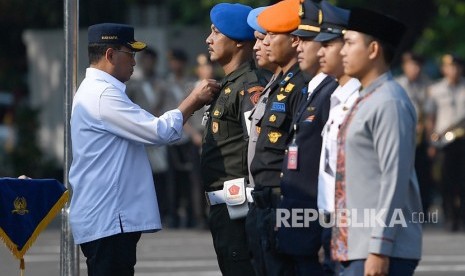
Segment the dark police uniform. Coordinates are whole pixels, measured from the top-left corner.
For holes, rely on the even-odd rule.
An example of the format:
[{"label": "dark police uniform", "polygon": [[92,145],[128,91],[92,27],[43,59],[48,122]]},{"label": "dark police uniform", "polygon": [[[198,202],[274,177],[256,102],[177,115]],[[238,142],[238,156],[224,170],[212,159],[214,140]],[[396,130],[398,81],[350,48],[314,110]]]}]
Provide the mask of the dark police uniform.
[{"label": "dark police uniform", "polygon": [[284,257],[276,253],[274,241],[274,225],[276,208],[281,195],[279,186],[281,169],[285,150],[290,138],[289,134],[291,129],[293,119],[301,102],[305,96],[302,92],[306,86],[306,81],[302,72],[296,62],[288,72],[284,73],[282,78],[271,85],[270,92],[262,119],[258,122],[257,127],[259,133],[256,145],[255,155],[250,168],[255,184],[253,195],[254,201],[247,216],[247,231],[250,240],[249,244],[253,253],[255,270],[261,275],[292,275],[292,268]]},{"label": "dark police uniform", "polygon": [[[245,123],[244,112],[251,110],[264,86],[260,83],[261,78],[252,61],[243,64],[236,70],[231,73],[222,80],[222,88],[218,98],[211,104],[202,147],[201,162],[202,174],[205,191],[209,192],[222,189],[224,181],[244,177],[248,178],[247,158],[248,135]],[[245,219],[231,220],[225,203],[210,206],[209,225],[212,233],[213,241],[221,271],[226,275],[254,275],[246,242]]]},{"label": "dark police uniform", "polygon": [[[297,169],[288,169],[288,158],[284,158],[282,169],[281,182],[281,191],[283,196],[279,207],[290,211],[294,208],[312,209],[317,210],[317,196],[319,165],[319,159],[321,150],[322,140],[321,132],[328,118],[330,105],[330,97],[332,93],[337,87],[338,83],[328,76],[315,88],[306,101],[303,101],[293,122],[295,126],[291,134],[296,139],[294,143],[298,146],[297,165]],[[321,246],[322,229],[318,221],[311,222],[308,227],[282,227],[278,228],[277,239],[277,248],[281,252],[294,257],[298,263],[302,255],[306,264],[313,263],[318,266],[318,252]],[[298,274],[302,274],[302,270]]]}]

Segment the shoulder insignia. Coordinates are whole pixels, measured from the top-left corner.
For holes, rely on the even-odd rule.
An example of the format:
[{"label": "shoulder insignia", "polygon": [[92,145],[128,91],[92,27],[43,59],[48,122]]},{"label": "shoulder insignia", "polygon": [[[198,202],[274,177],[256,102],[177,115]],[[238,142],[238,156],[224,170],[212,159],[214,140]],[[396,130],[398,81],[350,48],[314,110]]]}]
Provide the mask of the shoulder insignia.
[{"label": "shoulder insignia", "polygon": [[272,114],[269,118],[269,122],[275,123],[273,122],[275,122],[277,118],[276,115]]},{"label": "shoulder insignia", "polygon": [[277,97],[278,101],[281,101],[286,98],[286,96],[282,94],[278,94]]},{"label": "shoulder insignia", "polygon": [[228,87],[224,90],[225,94],[230,94],[231,93],[231,89]]},{"label": "shoulder insignia", "polygon": [[273,132],[269,132],[268,135],[269,141],[274,144],[275,143],[277,142],[282,135],[280,132],[272,131]]},{"label": "shoulder insignia", "polygon": [[249,94],[252,93],[257,93],[255,92],[261,93],[264,89],[264,87],[260,86],[255,86],[253,87],[249,87],[251,88],[247,89],[247,91]]},{"label": "shoulder insignia", "polygon": [[285,103],[273,102],[272,104],[271,111],[286,112],[286,108]]},{"label": "shoulder insignia", "polygon": [[285,88],[285,92],[289,93],[290,92],[291,92],[295,85],[291,83],[289,83]]},{"label": "shoulder insignia", "polygon": [[242,90],[238,93],[242,96],[244,96],[245,92],[244,94],[244,90]]},{"label": "shoulder insignia", "polygon": [[217,122],[212,122],[212,131],[213,133],[217,133],[219,129],[219,123]]},{"label": "shoulder insignia", "polygon": [[29,212],[27,209],[27,202],[25,198],[23,197],[16,197],[16,198],[13,203],[15,209],[13,210],[12,211],[13,214],[24,215]]}]

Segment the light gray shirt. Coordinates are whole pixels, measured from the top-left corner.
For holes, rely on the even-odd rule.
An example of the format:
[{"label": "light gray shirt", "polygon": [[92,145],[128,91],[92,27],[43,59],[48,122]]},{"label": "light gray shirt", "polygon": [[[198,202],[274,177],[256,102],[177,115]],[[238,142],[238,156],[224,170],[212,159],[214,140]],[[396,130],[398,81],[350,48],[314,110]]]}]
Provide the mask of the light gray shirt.
[{"label": "light gray shirt", "polygon": [[252,110],[249,118],[251,123],[250,129],[248,147],[248,158],[249,184],[252,187],[254,187],[254,182],[253,177],[250,171],[250,167],[255,154],[257,139],[258,141],[259,132],[257,128],[257,125],[264,115],[268,98],[271,91],[270,87],[277,78],[279,74],[274,74],[268,83],[265,87],[257,103]]},{"label": "light gray shirt", "polygon": [[[352,224],[348,227],[348,260],[366,259],[369,253],[375,253],[399,258],[420,259],[421,255],[422,235],[421,224],[411,222],[414,215],[422,210],[417,179],[414,167],[416,115],[415,110],[406,93],[388,72],[379,77],[360,92],[361,97],[373,92],[373,94],[361,102],[347,129],[345,147],[346,207],[351,213],[352,219],[368,223],[363,226]],[[367,212],[380,215],[378,220],[371,221],[365,218]]]}]

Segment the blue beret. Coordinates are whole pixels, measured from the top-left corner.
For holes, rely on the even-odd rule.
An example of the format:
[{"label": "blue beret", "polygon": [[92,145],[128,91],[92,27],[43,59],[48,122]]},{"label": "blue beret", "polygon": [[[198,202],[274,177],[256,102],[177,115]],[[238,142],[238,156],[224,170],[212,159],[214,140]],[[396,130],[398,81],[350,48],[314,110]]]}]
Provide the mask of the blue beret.
[{"label": "blue beret", "polygon": [[146,44],[142,42],[136,41],[134,38],[134,28],[128,25],[123,24],[109,23],[102,23],[100,24],[93,25],[88,28],[88,44],[116,44],[125,46],[135,51],[140,51],[146,48]]},{"label": "blue beret", "polygon": [[257,19],[258,15],[267,7],[261,7],[253,9],[248,15],[247,20],[248,25],[254,29],[254,30],[259,32],[263,34],[266,34],[266,30],[259,25]]},{"label": "blue beret", "polygon": [[240,4],[221,3],[214,6],[211,11],[210,14],[211,21],[216,28],[223,34],[228,37],[234,40],[243,41],[251,41],[255,40],[254,34],[254,30],[247,24],[247,17],[252,8],[248,6]]},{"label": "blue beret", "polygon": [[322,22],[320,28],[320,32],[314,40],[320,42],[329,41],[339,37],[342,37],[344,32],[347,27],[349,19],[350,14],[350,10],[340,8],[332,5],[326,1],[322,1],[320,5],[321,5],[322,15]]}]

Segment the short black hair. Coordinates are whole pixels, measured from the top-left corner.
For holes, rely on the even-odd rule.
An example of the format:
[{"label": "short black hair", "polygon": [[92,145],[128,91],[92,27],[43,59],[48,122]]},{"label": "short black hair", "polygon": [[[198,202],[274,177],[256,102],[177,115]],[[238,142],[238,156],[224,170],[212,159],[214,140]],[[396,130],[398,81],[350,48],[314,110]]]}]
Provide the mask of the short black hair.
[{"label": "short black hair", "polygon": [[402,62],[412,61],[418,64],[419,65],[423,65],[425,60],[423,56],[419,54],[409,51],[407,51],[403,53],[402,58]]},{"label": "short black hair", "polygon": [[96,64],[105,54],[107,49],[110,48],[116,49],[118,50],[122,48],[122,45],[112,44],[105,44],[96,43],[92,44],[88,44],[88,53],[89,63],[92,64]]},{"label": "short black hair", "polygon": [[186,52],[184,50],[176,48],[174,48],[170,50],[168,54],[169,58],[175,60],[180,61],[185,63],[188,62],[188,56]]},{"label": "short black hair", "polygon": [[148,56],[154,58],[156,61],[158,58],[158,53],[155,49],[151,47],[148,47],[144,50],[140,52],[143,53],[144,56]]},{"label": "short black hair", "polygon": [[396,51],[396,47],[395,47],[390,43],[388,43],[375,37],[371,35],[366,34],[362,33],[365,37],[365,42],[367,46],[371,42],[375,41],[380,44],[382,50],[382,54],[386,64],[390,66],[394,59]]}]

